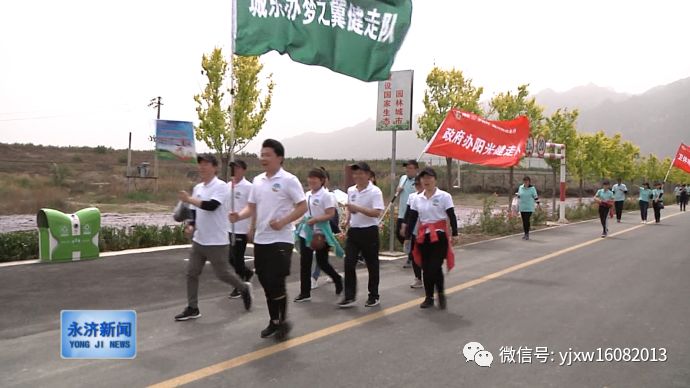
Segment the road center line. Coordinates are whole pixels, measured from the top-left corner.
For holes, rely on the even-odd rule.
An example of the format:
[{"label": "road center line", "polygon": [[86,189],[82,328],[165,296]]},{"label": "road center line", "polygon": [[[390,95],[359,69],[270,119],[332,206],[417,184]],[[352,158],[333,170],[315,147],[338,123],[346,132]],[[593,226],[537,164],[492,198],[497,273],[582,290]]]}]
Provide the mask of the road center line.
[{"label": "road center line", "polygon": [[[349,329],[417,306],[424,300],[423,296],[403,303],[322,329],[279,343],[206,367],[185,374],[150,386],[156,388],[175,387],[197,381],[272,355]],[[456,286],[446,289],[446,294],[451,294],[489,281],[508,274],[599,242],[607,241],[603,238],[596,238],[545,255],[466,282]],[[641,224],[617,232],[610,235],[612,237],[621,235],[646,226],[646,224]],[[663,218],[664,220],[684,213],[675,213]]]}]

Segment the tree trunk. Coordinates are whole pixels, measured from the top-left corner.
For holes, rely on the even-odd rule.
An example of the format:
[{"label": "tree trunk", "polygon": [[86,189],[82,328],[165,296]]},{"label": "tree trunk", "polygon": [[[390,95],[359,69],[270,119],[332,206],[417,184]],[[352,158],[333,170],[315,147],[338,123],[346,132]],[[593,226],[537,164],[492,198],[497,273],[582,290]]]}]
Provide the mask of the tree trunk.
[{"label": "tree trunk", "polygon": [[512,192],[513,194],[515,189],[514,186],[514,167],[510,167],[509,172],[509,186],[507,194],[508,200],[508,207],[510,208],[512,201]]},{"label": "tree trunk", "polygon": [[581,204],[583,199],[584,193],[583,189],[583,185],[584,183],[583,178],[580,178],[579,181],[579,194],[580,198],[579,199],[579,203]]},{"label": "tree trunk", "polygon": [[452,178],[453,180],[452,173],[452,158],[446,157],[447,169],[446,173],[447,181],[447,186],[446,190],[449,192],[453,191],[452,190]]},{"label": "tree trunk", "polygon": [[552,167],[553,186],[552,195],[552,216],[556,221],[556,198],[557,182],[557,178],[556,169]]},{"label": "tree trunk", "polygon": [[223,181],[228,182],[228,177],[229,165],[228,167],[229,161],[229,156],[227,153],[223,153],[221,157],[221,165],[222,163],[221,170],[220,179],[225,180]]}]

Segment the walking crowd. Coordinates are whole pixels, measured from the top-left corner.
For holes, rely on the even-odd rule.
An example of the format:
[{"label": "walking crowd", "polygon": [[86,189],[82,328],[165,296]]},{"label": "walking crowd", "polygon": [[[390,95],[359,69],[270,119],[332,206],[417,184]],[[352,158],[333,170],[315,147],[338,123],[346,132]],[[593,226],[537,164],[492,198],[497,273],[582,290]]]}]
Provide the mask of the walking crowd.
[{"label": "walking crowd", "polygon": [[[174,318],[178,321],[200,318],[198,303],[199,277],[206,261],[210,262],[216,277],[233,287],[230,298],[242,299],[245,309],[250,311],[253,301],[251,280],[255,273],[264,291],[268,312],[268,325],[259,333],[262,338],[273,337],[284,339],[293,328],[288,316],[287,277],[290,273],[293,250],[298,250],[300,261],[300,289],[294,303],[309,302],[321,270],[335,286],[335,296],[343,296],[337,306],[345,309],[357,305],[357,264],[364,263],[368,273],[366,308],[372,308],[380,304],[379,226],[386,210],[382,192],[376,185],[374,173],[366,162],[350,164],[354,184],[347,189],[344,220],[342,225],[337,197],[329,188],[329,173],[323,168],[315,168],[308,172],[306,193],[298,178],[283,168],[285,149],[280,142],[269,138],[262,143],[260,162],[263,172],[250,182],[245,177],[247,165],[242,159],[230,162],[232,180],[228,184],[217,178],[218,160],[211,153],[197,156],[200,181],[190,193],[180,191],[178,209],[188,209],[184,216],[175,215],[186,220],[185,232],[193,241],[186,272],[188,306]],[[420,168],[416,159],[404,162],[405,173],[400,179],[394,199],[400,199],[395,234],[409,255],[404,268],[412,268],[414,276],[411,289],[423,288],[425,295],[421,308],[426,309],[435,305],[446,310],[443,264],[450,271],[454,266],[453,244],[458,240],[458,223],[452,196],[437,187],[437,175],[433,168]],[[617,222],[621,222],[628,187],[620,179],[612,186],[605,180],[593,198],[599,209],[603,238],[608,235],[608,219],[615,215]],[[541,207],[537,191],[526,175],[515,194],[515,208],[523,221],[523,240],[530,240],[531,216]],[[639,187],[639,205],[642,222],[647,223],[647,211],[651,203],[656,223],[660,222],[663,199],[663,185],[657,181],[653,190],[647,182]],[[682,211],[686,210],[690,189],[685,183],[673,190]],[[253,243],[254,271],[244,265],[247,243]],[[331,253],[344,260],[344,274],[338,273],[328,260]],[[344,236],[344,247],[340,242]]]}]

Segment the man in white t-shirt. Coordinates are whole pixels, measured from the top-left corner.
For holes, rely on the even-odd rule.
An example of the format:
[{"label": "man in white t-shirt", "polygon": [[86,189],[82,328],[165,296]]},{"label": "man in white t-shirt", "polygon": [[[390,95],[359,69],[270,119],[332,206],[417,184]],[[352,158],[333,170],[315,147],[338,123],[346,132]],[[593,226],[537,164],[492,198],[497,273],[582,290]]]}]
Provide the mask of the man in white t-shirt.
[{"label": "man in white t-shirt", "polygon": [[342,308],[352,307],[356,302],[357,284],[356,271],[357,257],[361,253],[366,263],[369,275],[368,288],[369,294],[365,307],[373,307],[379,304],[380,297],[378,292],[379,280],[379,235],[378,222],[384,208],[383,198],[381,190],[370,181],[372,174],[370,167],[364,161],[350,166],[355,184],[348,189],[348,212],[347,221],[348,225],[345,258],[345,293],[344,298],[338,305]]},{"label": "man in white t-shirt", "polygon": [[[395,233],[396,237],[402,245],[405,241],[400,232],[401,227],[404,222],[404,218],[408,202],[409,196],[415,193],[414,180],[418,173],[419,165],[415,159],[411,159],[403,163],[406,173],[400,177],[396,193],[399,197],[398,217],[397,219]],[[402,268],[408,268],[412,265],[412,261],[408,260]]]},{"label": "man in white t-shirt", "polygon": [[229,225],[227,214],[229,213],[230,188],[226,183],[216,177],[218,162],[215,156],[208,154],[202,154],[197,157],[198,167],[201,182],[195,186],[191,195],[185,191],[179,192],[179,200],[192,206],[192,217],[185,228],[185,233],[192,236],[192,248],[187,268],[187,286],[188,306],[182,313],[175,316],[175,321],[181,321],[199,318],[201,314],[198,308],[198,297],[199,277],[207,260],[211,262],[215,274],[222,281],[231,285],[239,290],[243,299],[246,310],[250,310],[252,301],[251,284],[247,282],[243,282],[233,273],[229,270],[227,259],[229,252],[229,239],[228,235]]},{"label": "man in white t-shirt", "polygon": [[290,272],[291,258],[294,245],[294,229],[293,222],[301,218],[308,211],[304,191],[297,177],[282,168],[285,152],[282,143],[272,139],[268,139],[263,142],[261,152],[261,164],[265,171],[254,179],[252,189],[247,206],[238,213],[230,212],[230,222],[237,222],[254,216],[256,226],[254,240],[255,271],[264,290],[268,307],[270,320],[268,326],[260,333],[263,339],[274,335],[279,339],[284,339],[292,327],[286,317],[287,307],[286,278]]},{"label": "man in white t-shirt", "polygon": [[[252,219],[246,219],[235,223],[231,223],[228,231],[231,244],[229,258],[229,262],[239,277],[248,282],[254,274],[252,270],[246,267],[245,262],[245,253],[249,235],[253,234],[252,227]],[[234,192],[234,200],[231,200],[231,212],[243,209],[247,205],[249,196],[251,192],[252,185],[245,177],[247,165],[243,160],[236,160],[230,163],[231,172],[232,177],[231,192]],[[241,294],[238,289],[234,289],[230,295],[230,298],[240,298]]]}]

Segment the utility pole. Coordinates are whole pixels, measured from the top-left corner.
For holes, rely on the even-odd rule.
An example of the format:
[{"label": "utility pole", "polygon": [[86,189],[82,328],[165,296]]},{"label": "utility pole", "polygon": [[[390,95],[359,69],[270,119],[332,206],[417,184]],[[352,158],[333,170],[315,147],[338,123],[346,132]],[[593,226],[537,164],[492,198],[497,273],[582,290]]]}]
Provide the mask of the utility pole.
[{"label": "utility pole", "polygon": [[[155,191],[157,194],[158,190],[159,164],[158,163],[158,154],[156,144],[157,146],[157,140],[156,138],[154,148],[154,167]],[[153,108],[157,110],[157,120],[160,120],[161,115],[162,97],[158,96],[151,99],[148,106]]]}]

